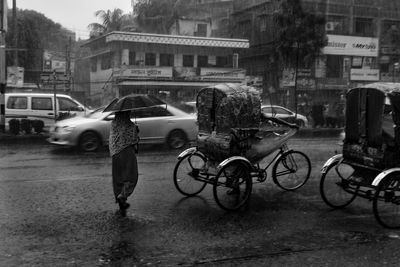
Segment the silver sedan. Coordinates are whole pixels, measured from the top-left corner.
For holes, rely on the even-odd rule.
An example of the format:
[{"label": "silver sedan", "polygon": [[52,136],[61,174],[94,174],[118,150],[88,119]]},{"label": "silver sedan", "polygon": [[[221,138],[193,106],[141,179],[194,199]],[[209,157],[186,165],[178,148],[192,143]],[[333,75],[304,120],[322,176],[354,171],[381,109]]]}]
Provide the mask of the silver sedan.
[{"label": "silver sedan", "polygon": [[[198,129],[196,117],[185,112],[170,105],[161,105],[138,110],[132,112],[131,120],[135,122],[139,127],[140,144],[167,144],[170,148],[177,149],[184,147],[189,142],[196,140]],[[108,112],[103,113],[101,108],[84,117],[76,117],[59,121],[50,129],[50,136],[47,141],[54,144],[69,146],[77,146],[83,151],[96,151],[101,145],[108,145],[108,140],[111,122],[115,114]]]}]

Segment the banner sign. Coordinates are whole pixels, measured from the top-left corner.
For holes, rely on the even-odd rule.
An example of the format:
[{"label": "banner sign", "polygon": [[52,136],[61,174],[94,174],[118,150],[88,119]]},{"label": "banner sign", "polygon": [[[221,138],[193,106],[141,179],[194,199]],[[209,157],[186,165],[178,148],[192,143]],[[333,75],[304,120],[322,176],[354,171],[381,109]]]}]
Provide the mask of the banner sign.
[{"label": "banner sign", "polygon": [[378,55],[379,44],[378,38],[366,37],[351,36],[335,35],[328,35],[328,44],[323,49],[323,54],[330,55],[343,55],[356,56],[377,57]]},{"label": "banner sign", "polygon": [[7,67],[7,86],[14,87],[23,87],[24,81],[24,69],[23,67],[19,67],[11,66],[12,67]]},{"label": "banner sign", "polygon": [[380,77],[379,76],[379,69],[351,69],[350,75],[350,79],[353,81],[379,81]]},{"label": "banner sign", "polygon": [[200,73],[201,79],[228,79],[241,80],[245,79],[245,70],[239,69],[219,68],[201,68]]},{"label": "banner sign", "polygon": [[152,78],[172,78],[172,67],[149,67],[147,68],[132,68],[122,69],[121,72],[121,76],[129,77]]}]

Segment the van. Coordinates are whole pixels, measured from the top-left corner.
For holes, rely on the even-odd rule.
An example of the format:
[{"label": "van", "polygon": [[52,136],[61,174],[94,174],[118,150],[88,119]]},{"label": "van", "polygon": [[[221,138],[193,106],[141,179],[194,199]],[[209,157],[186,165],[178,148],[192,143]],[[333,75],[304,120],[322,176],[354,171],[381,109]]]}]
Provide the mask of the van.
[{"label": "van", "polygon": [[62,94],[56,94],[57,100],[56,106],[57,112],[57,116],[55,116],[54,109],[54,94],[50,93],[5,93],[5,109],[6,127],[8,128],[8,122],[12,119],[42,120],[44,124],[44,129],[47,130],[55,123],[55,118],[60,119],[61,117],[82,116],[91,111],[82,104],[68,95]]}]

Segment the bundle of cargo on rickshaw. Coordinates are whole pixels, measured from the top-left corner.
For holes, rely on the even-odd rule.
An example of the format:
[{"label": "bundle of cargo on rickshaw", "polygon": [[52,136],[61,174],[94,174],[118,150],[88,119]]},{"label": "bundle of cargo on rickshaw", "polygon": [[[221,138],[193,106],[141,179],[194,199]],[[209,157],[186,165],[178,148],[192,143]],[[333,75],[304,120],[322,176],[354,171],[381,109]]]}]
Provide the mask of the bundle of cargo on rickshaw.
[{"label": "bundle of cargo on rickshaw", "polygon": [[272,124],[266,123],[261,111],[261,100],[259,92],[255,88],[245,85],[221,84],[215,86],[202,89],[197,96],[197,101],[199,132],[197,143],[198,150],[207,155],[208,158],[215,161],[221,161],[229,157],[237,155],[244,156],[251,160],[255,160],[264,157],[273,151],[289,137],[285,135],[281,136],[276,134],[271,128],[277,129]]},{"label": "bundle of cargo on rickshaw", "polygon": [[347,160],[375,168],[382,169],[389,167],[400,166],[400,84],[396,83],[374,83],[349,90],[347,94],[346,107],[346,117],[345,138],[343,148],[343,156]]}]

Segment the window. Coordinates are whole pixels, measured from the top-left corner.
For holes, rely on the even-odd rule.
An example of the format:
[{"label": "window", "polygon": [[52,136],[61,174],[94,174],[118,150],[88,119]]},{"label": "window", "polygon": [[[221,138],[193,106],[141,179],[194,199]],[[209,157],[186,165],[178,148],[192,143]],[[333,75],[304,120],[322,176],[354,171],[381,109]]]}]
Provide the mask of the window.
[{"label": "window", "polygon": [[91,72],[96,72],[97,70],[97,58],[95,57],[90,59]]},{"label": "window", "polygon": [[287,115],[291,115],[293,114],[289,111],[285,109],[277,107],[274,108],[274,113],[279,114]]},{"label": "window", "polygon": [[326,67],[326,77],[329,78],[340,78],[342,77],[343,69],[343,57],[341,56],[337,56],[329,55],[327,56]]},{"label": "window", "polygon": [[160,66],[174,66],[174,55],[172,54],[160,54]]},{"label": "window", "polygon": [[129,51],[129,65],[135,65],[136,59],[136,53],[133,51]]},{"label": "window", "polygon": [[250,39],[251,35],[251,22],[250,20],[246,20],[244,21],[240,21],[238,24],[238,32],[239,36],[243,36],[241,37],[245,39]]},{"label": "window", "polygon": [[11,97],[11,95],[8,99],[7,104],[7,108],[10,109],[27,109],[27,97]]},{"label": "window", "polygon": [[265,32],[267,29],[267,19],[268,19],[266,15],[263,15],[258,17],[259,23],[259,31],[261,32]]},{"label": "window", "polygon": [[79,105],[72,101],[72,100],[64,98],[58,98],[59,108],[60,111],[79,111],[83,110],[79,107]]},{"label": "window", "polygon": [[106,54],[102,56],[101,57],[101,69],[103,70],[112,68],[111,67],[111,54]]},{"label": "window", "polygon": [[146,53],[145,56],[145,65],[148,66],[155,66],[156,64],[156,55],[153,53]]},{"label": "window", "polygon": [[131,116],[133,118],[140,118],[159,117],[169,116],[173,115],[164,107],[158,106],[154,107],[142,109],[139,109],[134,111]]},{"label": "window", "polygon": [[201,55],[197,56],[197,63],[198,67],[207,67],[208,65],[208,56],[199,56]]},{"label": "window", "polygon": [[355,27],[354,29],[356,34],[362,36],[373,36],[374,34],[374,26],[373,21],[372,19],[364,18],[356,18],[355,21]]},{"label": "window", "polygon": [[183,67],[193,67],[194,65],[194,56],[192,55],[183,55]]},{"label": "window", "polygon": [[216,59],[216,66],[219,67],[226,67],[228,64],[228,58],[225,56],[217,56]]},{"label": "window", "polygon": [[52,100],[51,98],[41,97],[33,97],[32,100],[32,110],[51,110],[53,109],[52,104]]},{"label": "window", "polygon": [[206,37],[207,35],[207,24],[197,24],[197,31],[195,35],[196,36],[201,36]]}]

